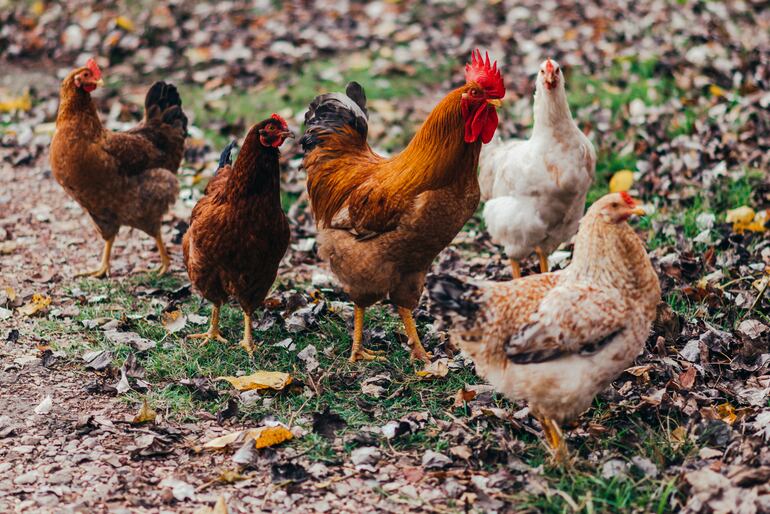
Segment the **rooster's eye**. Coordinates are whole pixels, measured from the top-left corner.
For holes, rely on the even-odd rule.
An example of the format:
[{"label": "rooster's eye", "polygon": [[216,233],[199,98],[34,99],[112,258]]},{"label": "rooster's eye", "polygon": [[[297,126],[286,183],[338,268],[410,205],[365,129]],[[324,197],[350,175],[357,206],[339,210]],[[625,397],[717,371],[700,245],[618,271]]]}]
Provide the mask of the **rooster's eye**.
[{"label": "rooster's eye", "polygon": [[476,97],[480,96],[480,91],[476,89],[472,89],[471,92],[471,96]]}]

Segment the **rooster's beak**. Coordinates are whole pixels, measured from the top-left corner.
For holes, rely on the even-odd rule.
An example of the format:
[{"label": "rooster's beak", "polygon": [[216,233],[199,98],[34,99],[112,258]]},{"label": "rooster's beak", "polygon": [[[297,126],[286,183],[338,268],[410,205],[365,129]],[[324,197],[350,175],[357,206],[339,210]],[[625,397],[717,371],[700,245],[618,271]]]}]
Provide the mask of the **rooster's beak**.
[{"label": "rooster's beak", "polygon": [[500,108],[502,105],[502,100],[500,99],[486,99],[487,103],[495,107],[496,108]]}]

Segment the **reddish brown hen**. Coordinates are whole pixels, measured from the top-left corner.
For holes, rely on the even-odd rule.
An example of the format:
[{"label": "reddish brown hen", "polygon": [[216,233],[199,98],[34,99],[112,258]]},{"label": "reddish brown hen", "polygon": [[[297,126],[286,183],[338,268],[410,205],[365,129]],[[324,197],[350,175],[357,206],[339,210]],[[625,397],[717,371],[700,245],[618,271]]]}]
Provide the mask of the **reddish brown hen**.
[{"label": "reddish brown hen", "polygon": [[290,235],[288,221],[281,207],[280,192],[279,148],[286,138],[293,137],[282,117],[275,115],[252,127],[246,138],[234,164],[230,166],[230,154],[233,144],[229,145],[221,156],[219,169],[206,188],[205,195],[193,209],[189,228],[183,239],[184,260],[192,283],[213,306],[209,331],[189,337],[225,341],[219,330],[219,314],[221,305],[231,297],[236,299],[244,312],[244,335],[240,344],[251,355],[255,348],[251,332],[251,314],[262,302],[275,280],[279,264],[288,246]]},{"label": "reddish brown hen", "polygon": [[176,174],[182,159],[187,128],[187,119],[181,107],[181,99],[175,86],[159,81],[151,86],[145,98],[145,118],[137,127],[125,132],[111,132],[102,125],[90,93],[103,84],[101,71],[94,60],[90,59],[86,66],[74,70],[63,81],[60,91],[60,104],[57,116],[55,133],[52,141],[50,159],[54,176],[67,193],[89,213],[105,243],[100,268],[82,274],[102,277],[109,274],[111,248],[120,227],[126,225],[140,230],[155,238],[162,261],[157,273],[167,272],[170,261],[162,241],[160,230],[162,218],[175,201],[179,189]]}]

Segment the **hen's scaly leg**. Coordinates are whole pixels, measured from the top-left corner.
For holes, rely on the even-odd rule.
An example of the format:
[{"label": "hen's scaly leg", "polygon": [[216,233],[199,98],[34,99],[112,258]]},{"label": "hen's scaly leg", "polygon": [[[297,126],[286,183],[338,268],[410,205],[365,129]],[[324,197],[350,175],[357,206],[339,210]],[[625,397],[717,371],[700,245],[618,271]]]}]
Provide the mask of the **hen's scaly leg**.
[{"label": "hen's scaly leg", "polygon": [[210,327],[208,331],[204,333],[194,334],[188,335],[187,338],[192,339],[204,339],[204,343],[211,340],[215,340],[224,343],[228,342],[221,334],[219,328],[220,307],[217,305],[213,305],[210,321]]},{"label": "hen's scaly leg", "polygon": [[159,275],[163,275],[168,271],[170,263],[170,259],[162,239],[160,231],[159,230],[157,234],[154,238],[160,254],[161,262],[160,267],[153,269],[144,268],[142,269],[138,269],[133,272],[137,273],[155,273]]},{"label": "hen's scaly leg", "polygon": [[545,434],[547,445],[554,463],[561,465],[568,463],[568,451],[561,428],[552,419],[545,417],[538,417],[539,420],[543,428]]},{"label": "hen's scaly leg", "polygon": [[250,357],[253,356],[254,350],[257,348],[253,341],[252,332],[251,315],[244,310],[244,334],[242,339],[239,344],[248,353]]},{"label": "hen's scaly leg", "polygon": [[105,241],[105,245],[103,250],[101,264],[99,268],[95,270],[79,273],[74,276],[76,277],[91,276],[95,278],[101,278],[110,274],[110,262],[111,250],[114,240],[114,236]]},{"label": "hen's scaly leg", "polygon": [[365,309],[356,305],[355,304],[354,315],[354,327],[353,342],[349,362],[353,363],[360,359],[369,361],[374,360],[386,360],[380,355],[385,352],[377,352],[366,349],[362,347],[363,331],[364,315]]},{"label": "hen's scaly leg", "polygon": [[548,257],[546,253],[542,249],[539,245],[534,248],[539,258],[540,270],[541,273],[547,273],[549,270]]},{"label": "hen's scaly leg", "polygon": [[510,260],[512,271],[512,275],[513,279],[516,279],[521,277],[521,268],[519,262],[515,259],[511,258]]},{"label": "hen's scaly leg", "polygon": [[411,348],[411,353],[410,358],[413,360],[420,360],[429,365],[431,361],[431,356],[422,346],[412,314],[411,310],[403,307],[398,306],[397,309],[400,316],[404,324]]}]

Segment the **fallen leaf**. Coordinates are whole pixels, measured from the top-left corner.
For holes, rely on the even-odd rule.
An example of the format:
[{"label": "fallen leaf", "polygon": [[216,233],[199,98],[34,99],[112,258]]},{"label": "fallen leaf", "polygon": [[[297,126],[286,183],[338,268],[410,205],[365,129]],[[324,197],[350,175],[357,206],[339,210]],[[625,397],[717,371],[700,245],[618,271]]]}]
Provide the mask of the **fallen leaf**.
[{"label": "fallen leaf", "polygon": [[30,110],[32,106],[31,98],[29,92],[25,92],[22,96],[10,97],[0,100],[0,113],[8,112],[21,111],[25,112]]},{"label": "fallen leaf", "polygon": [[734,407],[728,402],[726,402],[716,406],[715,411],[718,416],[721,420],[729,425],[733,425],[737,419]]},{"label": "fallen leaf", "polygon": [[416,371],[416,375],[423,378],[438,378],[445,377],[448,373],[448,358],[442,358],[428,364],[423,370]]},{"label": "fallen leaf", "polygon": [[126,31],[131,32],[135,30],[135,26],[133,22],[129,18],[122,16],[118,16],[115,21],[116,26]]},{"label": "fallen leaf", "polygon": [[185,328],[187,322],[187,318],[180,309],[170,311],[163,311],[161,318],[161,323],[169,333],[175,333]]},{"label": "fallen leaf", "polygon": [[18,308],[18,312],[22,314],[30,317],[40,313],[44,312],[51,303],[51,298],[47,296],[35,293],[30,302],[21,307]]},{"label": "fallen leaf", "polygon": [[293,438],[292,432],[282,425],[276,426],[266,426],[233,432],[213,439],[204,444],[203,447],[207,449],[222,449],[227,447],[236,442],[244,441],[249,438],[254,440],[254,444],[256,448],[263,448],[277,445]]},{"label": "fallen leaf", "polygon": [[768,220],[768,211],[766,210],[755,213],[754,209],[748,206],[743,206],[727,211],[726,222],[733,224],[733,231],[737,233],[742,233],[746,231],[759,232],[766,231],[765,224]]},{"label": "fallen leaf", "polygon": [[52,409],[52,397],[48,394],[40,403],[39,405],[35,407],[34,412],[39,415],[45,415],[49,413]]},{"label": "fallen leaf", "polygon": [[229,382],[239,391],[257,390],[268,389],[281,390],[291,383],[292,379],[290,375],[282,372],[264,371],[258,371],[253,374],[239,377],[229,376],[217,377],[217,380],[224,380]]},{"label": "fallen leaf", "polygon": [[130,423],[135,424],[154,423],[158,413],[149,407],[146,397],[139,411]]},{"label": "fallen leaf", "polygon": [[634,181],[633,171],[629,170],[622,170],[613,174],[609,183],[609,189],[611,193],[615,193],[629,191],[633,185]]}]

